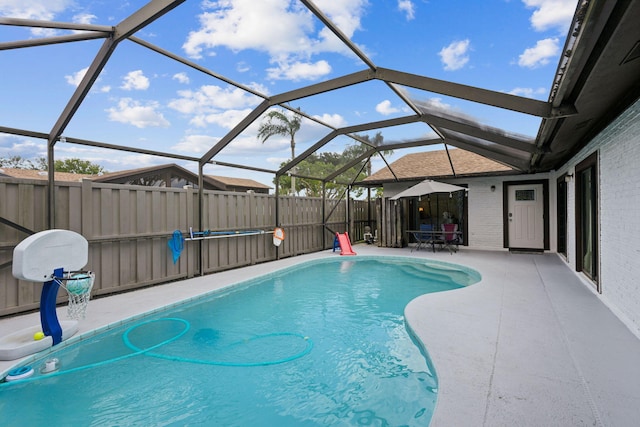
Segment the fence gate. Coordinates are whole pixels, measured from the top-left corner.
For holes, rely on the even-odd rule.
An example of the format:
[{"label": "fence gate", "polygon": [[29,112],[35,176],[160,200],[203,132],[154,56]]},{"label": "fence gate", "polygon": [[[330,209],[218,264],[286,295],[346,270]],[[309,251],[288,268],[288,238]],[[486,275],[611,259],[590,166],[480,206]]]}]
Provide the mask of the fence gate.
[{"label": "fence gate", "polygon": [[406,227],[404,217],[404,213],[407,209],[407,200],[390,200],[388,197],[383,199],[376,199],[376,209],[378,221],[379,246],[384,247],[388,247],[399,248],[407,246],[407,240],[405,234]]}]

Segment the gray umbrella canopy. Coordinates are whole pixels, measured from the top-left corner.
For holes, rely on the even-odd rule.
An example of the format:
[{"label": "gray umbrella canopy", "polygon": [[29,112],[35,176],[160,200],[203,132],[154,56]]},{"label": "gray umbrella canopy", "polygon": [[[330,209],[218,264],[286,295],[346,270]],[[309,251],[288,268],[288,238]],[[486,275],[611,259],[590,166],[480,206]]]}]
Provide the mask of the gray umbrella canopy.
[{"label": "gray umbrella canopy", "polygon": [[408,197],[417,197],[433,193],[452,193],[457,191],[468,190],[467,188],[431,180],[425,180],[391,197],[391,200],[395,200]]}]

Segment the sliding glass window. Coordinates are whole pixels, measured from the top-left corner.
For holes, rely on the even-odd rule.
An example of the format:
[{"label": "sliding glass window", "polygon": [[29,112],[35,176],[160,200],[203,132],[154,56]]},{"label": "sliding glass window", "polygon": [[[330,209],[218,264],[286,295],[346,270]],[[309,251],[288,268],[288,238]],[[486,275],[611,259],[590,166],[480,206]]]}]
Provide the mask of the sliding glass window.
[{"label": "sliding glass window", "polygon": [[598,243],[599,239],[598,218],[598,184],[597,151],[576,166],[576,264],[576,269],[582,272],[594,282],[598,292],[601,292],[598,276]]}]

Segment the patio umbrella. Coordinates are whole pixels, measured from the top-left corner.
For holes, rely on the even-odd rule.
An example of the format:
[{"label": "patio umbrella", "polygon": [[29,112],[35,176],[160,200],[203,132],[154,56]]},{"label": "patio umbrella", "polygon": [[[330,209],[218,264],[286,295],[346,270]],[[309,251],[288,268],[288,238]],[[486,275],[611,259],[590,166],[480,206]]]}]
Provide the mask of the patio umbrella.
[{"label": "patio umbrella", "polygon": [[451,193],[463,190],[469,190],[466,188],[431,180],[425,180],[391,197],[391,200],[395,200],[407,197],[417,197],[433,193]]}]

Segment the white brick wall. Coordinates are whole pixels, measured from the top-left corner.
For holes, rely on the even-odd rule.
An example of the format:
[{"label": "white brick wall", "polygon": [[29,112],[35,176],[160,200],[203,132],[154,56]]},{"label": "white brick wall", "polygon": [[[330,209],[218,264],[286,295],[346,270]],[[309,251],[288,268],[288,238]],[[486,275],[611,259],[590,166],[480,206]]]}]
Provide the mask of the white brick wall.
[{"label": "white brick wall", "polygon": [[[488,249],[499,250],[503,249],[503,199],[502,182],[503,178],[483,178],[474,180],[469,182],[468,203],[469,208],[468,219],[469,247],[479,249]],[[495,191],[491,191],[491,185],[495,185]]]},{"label": "white brick wall", "polygon": [[[600,238],[599,242],[600,264],[600,280],[603,300],[636,334],[640,335],[640,99],[637,102],[595,138],[559,172],[572,171],[578,163],[598,150],[599,174],[599,218]],[[569,186],[568,263],[575,269],[575,179]]]},{"label": "white brick wall", "polygon": [[[555,175],[545,174],[534,174],[532,175],[523,175],[498,177],[475,178],[471,180],[462,179],[455,183],[466,183],[469,187],[469,247],[476,249],[505,250],[504,245],[503,210],[503,181],[524,181],[548,179],[555,179]],[[555,180],[552,186],[550,183],[550,199],[553,203],[550,208],[555,209]],[[555,243],[555,223],[550,230],[552,237],[551,242]],[[495,191],[491,192],[491,186],[495,186]],[[551,214],[551,219],[555,219],[555,214]]]},{"label": "white brick wall", "polygon": [[[467,185],[469,189],[468,196],[468,216],[469,248],[487,250],[508,250],[503,247],[504,234],[503,229],[503,181],[535,180],[548,179],[550,174],[535,174],[533,175],[526,175],[491,177],[449,180],[446,182],[458,185]],[[411,185],[403,182],[403,184],[384,184],[384,197],[390,197],[407,188]],[[555,207],[555,189],[550,196],[551,208]],[[555,242],[555,224],[551,230],[552,243]],[[491,191],[491,186],[495,186],[495,191]],[[555,220],[555,213],[550,217]],[[555,175],[551,178],[555,180]]]}]

